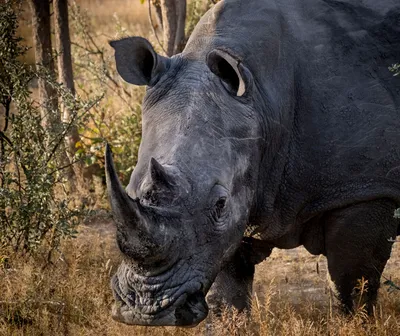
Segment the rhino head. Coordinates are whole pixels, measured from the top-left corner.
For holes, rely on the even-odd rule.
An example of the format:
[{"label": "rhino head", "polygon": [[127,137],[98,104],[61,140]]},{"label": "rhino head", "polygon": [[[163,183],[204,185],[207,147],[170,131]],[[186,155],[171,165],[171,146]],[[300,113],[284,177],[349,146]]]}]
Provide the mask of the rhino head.
[{"label": "rhino head", "polygon": [[205,297],[221,268],[239,247],[254,203],[258,174],[263,135],[253,98],[254,88],[251,72],[239,58],[228,51],[220,49],[213,49],[206,53],[197,54],[189,52],[166,58],[156,53],[148,41],[137,36],[110,42],[114,49],[118,72],[124,80],[132,84],[148,86],[143,103],[142,137],[137,164],[126,189],[122,188],[114,168],[110,148],[106,149],[106,173],[109,197],[117,227],[117,243],[125,258],[111,281],[116,302],[113,308],[113,317],[117,320],[128,324],[147,325],[196,325],[207,316],[208,309]]}]

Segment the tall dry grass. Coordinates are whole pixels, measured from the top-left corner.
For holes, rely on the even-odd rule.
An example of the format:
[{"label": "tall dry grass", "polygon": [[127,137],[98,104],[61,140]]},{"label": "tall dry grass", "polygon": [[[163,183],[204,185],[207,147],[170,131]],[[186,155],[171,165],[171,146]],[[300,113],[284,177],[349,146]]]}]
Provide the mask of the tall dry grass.
[{"label": "tall dry grass", "polygon": [[[210,317],[196,328],[152,327],[142,327],[128,326],[113,321],[110,316],[110,308],[113,300],[109,284],[110,277],[121,260],[115,244],[113,226],[108,219],[98,218],[92,224],[80,227],[80,233],[78,239],[65,241],[59,252],[53,255],[52,263],[43,268],[47,255],[40,255],[34,258],[21,258],[6,262],[6,251],[3,251],[3,261],[0,270],[0,335],[175,335],[308,335],[400,335],[400,291],[388,292],[386,285],[380,291],[380,298],[374,317],[368,317],[361,309],[351,318],[342,316],[337,310],[331,297],[324,277],[326,270],[325,261],[309,255],[302,249],[287,251],[276,250],[271,258],[257,267],[252,311],[246,315],[233,312],[225,312],[221,318]],[[393,282],[400,282],[400,274],[398,267],[400,260],[400,247],[396,246],[385,274],[387,278],[392,277]],[[317,260],[319,264],[318,273],[316,266]]]}]

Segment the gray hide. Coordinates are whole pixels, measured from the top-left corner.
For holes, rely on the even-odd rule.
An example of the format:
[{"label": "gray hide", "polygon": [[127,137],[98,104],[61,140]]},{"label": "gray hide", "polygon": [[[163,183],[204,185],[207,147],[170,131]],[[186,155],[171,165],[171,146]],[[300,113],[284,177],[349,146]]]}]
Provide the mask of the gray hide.
[{"label": "gray hide", "polygon": [[147,40],[135,36],[112,42],[120,75],[131,84],[148,86],[143,103],[143,133],[138,162],[125,193],[118,181],[109,148],[106,159],[108,188],[117,226],[117,241],[125,259],[111,282],[116,300],[113,312],[114,319],[130,324],[155,325],[195,325],[207,316],[206,293],[210,305],[217,310],[224,303],[242,309],[249,307],[255,265],[266,258],[274,247],[288,249],[302,245],[313,254],[325,254],[329,270],[345,312],[353,310],[354,288],[361,276],[368,280],[368,291],[364,296],[369,312],[374,305],[381,274],[391,251],[391,239],[398,234],[398,222],[392,216],[400,200],[399,174],[400,160],[400,80],[388,72],[388,66],[400,60],[400,6],[397,0],[336,1],[332,0],[226,0],[218,3],[199,22],[182,53],[171,58],[159,56]]}]

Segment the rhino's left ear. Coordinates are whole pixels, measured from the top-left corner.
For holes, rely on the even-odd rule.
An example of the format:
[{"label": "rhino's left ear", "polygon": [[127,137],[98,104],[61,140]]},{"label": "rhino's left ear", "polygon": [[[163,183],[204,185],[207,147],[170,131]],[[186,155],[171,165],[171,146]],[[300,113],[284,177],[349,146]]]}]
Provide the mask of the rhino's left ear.
[{"label": "rhino's left ear", "polygon": [[115,49],[115,56],[118,73],[120,74],[123,79],[129,83],[137,85],[154,85],[162,74],[168,69],[169,65],[170,59],[162,56],[156,53],[149,41],[140,37],[128,37],[120,40],[110,41],[110,45]]},{"label": "rhino's left ear", "polygon": [[211,71],[221,79],[229,91],[237,96],[241,97],[250,89],[250,85],[252,81],[252,77],[250,71],[236,58],[231,55],[227,52],[222,50],[217,49],[210,52],[207,57],[207,64]]}]

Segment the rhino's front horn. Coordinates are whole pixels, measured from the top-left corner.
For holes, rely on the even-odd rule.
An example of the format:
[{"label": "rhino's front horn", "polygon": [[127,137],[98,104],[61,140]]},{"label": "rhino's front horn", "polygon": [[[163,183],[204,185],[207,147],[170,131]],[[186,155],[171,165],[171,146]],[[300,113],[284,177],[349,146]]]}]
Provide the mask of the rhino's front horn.
[{"label": "rhino's front horn", "polygon": [[131,198],[129,196],[126,192],[121,185],[117,175],[113,161],[111,149],[107,143],[106,147],[105,166],[107,188],[111,205],[112,210],[116,218],[117,222],[124,222],[120,224],[130,224],[133,226],[137,226],[140,221],[139,215],[139,210],[138,201]]},{"label": "rhino's front horn", "polygon": [[[105,161],[106,179],[108,192],[112,210],[117,227],[117,239],[119,247],[123,253],[137,260],[153,257],[160,252],[155,248],[160,245],[157,241],[157,232],[151,229],[153,226],[150,220],[147,212],[140,203],[138,199],[131,199],[121,185],[116,172],[112,157],[112,153],[109,145],[107,143],[106,150]],[[118,235],[120,238],[118,241]]]}]

